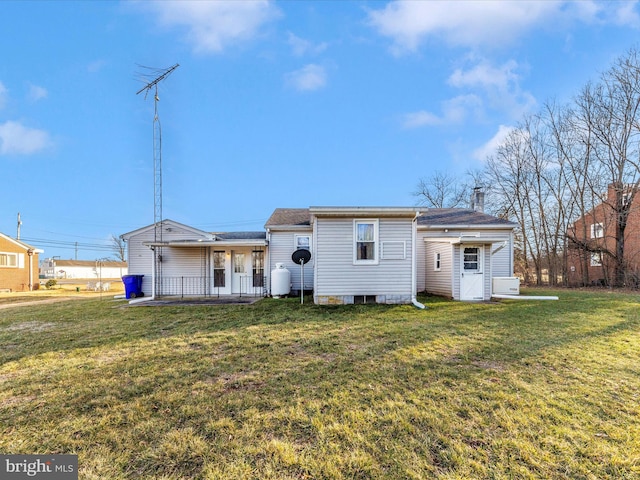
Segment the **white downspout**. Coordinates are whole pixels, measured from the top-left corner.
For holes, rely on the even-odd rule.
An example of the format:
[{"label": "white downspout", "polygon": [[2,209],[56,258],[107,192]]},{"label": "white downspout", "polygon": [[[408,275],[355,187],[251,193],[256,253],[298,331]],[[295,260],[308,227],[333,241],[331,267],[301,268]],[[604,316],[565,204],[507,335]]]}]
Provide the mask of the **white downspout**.
[{"label": "white downspout", "polygon": [[33,289],[33,250],[29,249],[28,251],[29,263],[29,286],[28,284],[29,291],[32,291]]},{"label": "white downspout", "polygon": [[152,292],[150,300],[154,300],[155,298],[156,290],[155,292],[156,280],[156,255],[155,248],[157,247],[153,247],[152,249],[151,247],[152,255],[151,254],[152,262]]},{"label": "white downspout", "polygon": [[267,244],[266,248],[267,260],[267,291],[266,293],[268,297],[270,297],[272,288],[271,281],[271,273],[272,269],[271,262],[271,250],[270,245],[271,235],[271,231],[268,227],[266,230],[266,238]]},{"label": "white downspout", "polygon": [[411,290],[411,301],[414,306],[421,309],[426,309],[425,305],[417,301],[416,295],[417,285],[417,261],[416,256],[417,220],[420,215],[420,212],[416,212],[416,214],[412,222],[412,261],[411,284],[412,282]]}]

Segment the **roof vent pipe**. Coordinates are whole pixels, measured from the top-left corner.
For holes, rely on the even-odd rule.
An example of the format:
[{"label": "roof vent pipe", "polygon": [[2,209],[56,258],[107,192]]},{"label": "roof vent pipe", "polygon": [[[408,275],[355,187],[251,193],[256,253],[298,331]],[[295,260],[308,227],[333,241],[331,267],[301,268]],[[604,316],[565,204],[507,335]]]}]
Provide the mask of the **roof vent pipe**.
[{"label": "roof vent pipe", "polygon": [[470,208],[475,211],[482,213],[484,212],[484,195],[483,187],[477,186],[479,187],[474,187],[471,197],[470,204]]}]

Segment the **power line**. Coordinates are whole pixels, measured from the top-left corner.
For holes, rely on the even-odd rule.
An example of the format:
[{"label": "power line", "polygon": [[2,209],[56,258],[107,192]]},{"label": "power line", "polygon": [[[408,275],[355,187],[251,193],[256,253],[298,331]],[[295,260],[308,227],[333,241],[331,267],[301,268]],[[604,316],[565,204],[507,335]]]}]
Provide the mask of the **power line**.
[{"label": "power line", "polygon": [[97,251],[113,251],[113,247],[109,245],[74,242],[28,237],[29,238],[24,237],[20,240],[38,247],[39,246],[44,246],[63,249],[73,249],[80,248],[84,250]]}]

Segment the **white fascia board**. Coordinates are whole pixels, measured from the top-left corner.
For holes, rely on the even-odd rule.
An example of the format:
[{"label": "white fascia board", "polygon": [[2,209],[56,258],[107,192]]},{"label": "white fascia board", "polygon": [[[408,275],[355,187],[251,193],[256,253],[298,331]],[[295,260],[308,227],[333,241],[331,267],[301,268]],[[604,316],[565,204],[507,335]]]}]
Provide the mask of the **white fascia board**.
[{"label": "white fascia board", "polygon": [[205,246],[219,247],[232,246],[244,246],[248,247],[255,246],[267,246],[268,242],[265,240],[232,240],[210,241],[205,240],[201,241],[186,241],[164,242],[143,242],[143,245],[150,247],[161,247],[184,248],[197,248]]},{"label": "white fascia board", "polygon": [[[213,234],[201,230],[172,220],[164,219],[161,223],[163,228],[173,227],[183,229],[195,235],[199,235],[205,238],[212,238]],[[155,228],[155,224],[151,224],[144,227],[139,228],[133,231],[125,233],[119,236],[124,240],[126,240],[131,237],[147,231],[154,230]]]},{"label": "white fascia board", "polygon": [[267,230],[271,232],[285,232],[289,231],[294,232],[307,231],[311,232],[314,228],[310,225],[267,225]]},{"label": "white fascia board", "polygon": [[486,224],[482,225],[466,224],[457,224],[445,225],[439,224],[437,225],[418,225],[418,230],[477,230],[503,230],[506,232],[510,232],[517,226],[506,226],[503,224]]},{"label": "white fascia board", "polygon": [[41,253],[44,251],[38,249],[19,240],[17,240],[7,235],[0,233],[0,236],[10,242],[23,249],[28,251],[30,250],[36,253]]},{"label": "white fascia board", "polygon": [[422,209],[415,207],[310,207],[309,210],[312,215],[317,217],[322,216],[356,217],[357,216],[382,217],[415,217]]},{"label": "white fascia board", "polygon": [[458,244],[486,244],[503,243],[506,241],[504,238],[492,237],[485,237],[459,236],[457,237],[425,237],[423,242],[436,243],[450,243],[455,245]]}]

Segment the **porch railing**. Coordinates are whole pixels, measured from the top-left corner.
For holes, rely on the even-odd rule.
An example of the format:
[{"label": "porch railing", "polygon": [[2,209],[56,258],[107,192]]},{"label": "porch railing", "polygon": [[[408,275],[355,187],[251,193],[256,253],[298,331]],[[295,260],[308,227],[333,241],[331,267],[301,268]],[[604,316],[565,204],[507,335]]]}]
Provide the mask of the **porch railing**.
[{"label": "porch railing", "polygon": [[[229,288],[214,285],[213,277],[197,276],[173,276],[171,277],[163,276],[156,279],[157,283],[157,289],[156,294],[160,296],[199,296],[206,297],[213,296],[228,295]],[[229,295],[246,296],[266,296],[266,292],[267,277],[260,278],[262,285],[256,286],[254,280],[253,276],[240,277],[239,287],[239,291],[232,291]]]}]

